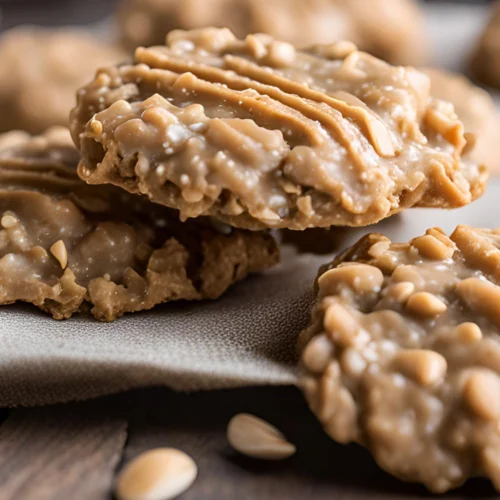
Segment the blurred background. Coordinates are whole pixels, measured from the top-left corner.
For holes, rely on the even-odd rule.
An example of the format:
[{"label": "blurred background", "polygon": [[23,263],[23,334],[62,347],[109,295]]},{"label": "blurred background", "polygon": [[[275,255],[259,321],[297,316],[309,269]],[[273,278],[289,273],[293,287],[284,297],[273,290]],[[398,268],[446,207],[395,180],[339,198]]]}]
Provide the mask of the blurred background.
[{"label": "blurred background", "polygon": [[[4,0],[0,0],[0,5],[3,12],[3,20],[1,28],[5,29],[23,23],[34,23],[47,26],[55,26],[62,23],[68,23],[76,25],[83,25],[101,20],[103,17],[112,15],[121,0]],[[473,6],[484,7],[493,0],[420,0],[424,4],[438,4],[457,7],[464,6]],[[368,6],[372,0],[366,0]],[[180,3],[184,0],[174,0]]]},{"label": "blurred background", "polygon": [[[0,132],[17,129],[39,134],[50,125],[67,125],[67,118],[75,100],[75,91],[93,77],[96,67],[131,59],[135,46],[161,44],[169,30],[176,28],[190,29],[208,25],[229,26],[239,38],[253,32],[267,32],[279,39],[302,46],[315,42],[330,42],[349,39],[360,48],[392,63],[452,71],[451,80],[438,75],[432,84],[436,89],[435,96],[452,101],[459,116],[465,123],[467,130],[483,138],[482,153],[496,159],[492,169],[500,173],[500,138],[483,132],[490,129],[500,130],[500,123],[497,118],[492,99],[499,103],[500,75],[500,7],[489,1],[356,0],[0,0]],[[469,80],[457,80],[458,75],[467,75],[477,86],[472,86]],[[26,24],[41,26],[45,29],[18,28]]]},{"label": "blurred background", "polygon": [[67,23],[77,25],[83,25],[94,22],[112,14],[119,0],[87,0],[83,1],[75,0],[0,0],[0,5],[2,12],[2,21],[1,28],[6,29],[24,23],[34,23],[47,26],[56,26],[62,23]]},{"label": "blurred background", "polygon": [[[413,0],[419,3],[425,17],[427,35],[431,42],[432,50],[426,64],[435,65],[454,70],[464,70],[466,55],[470,53],[488,19],[493,1],[487,0]],[[116,10],[128,0],[0,0],[0,32],[22,24],[35,24],[49,27],[64,25],[84,26],[89,25],[96,30],[104,30],[110,36],[119,36],[114,22]],[[153,5],[168,4],[182,4],[184,0],[150,0],[141,3]],[[372,0],[364,0],[368,9],[372,10],[372,15],[376,17],[377,13]],[[402,0],[391,0],[395,5]],[[273,0],[269,0],[268,4],[273,4]],[[213,0],[206,0],[207,5]],[[304,4],[310,0],[303,0]]]}]

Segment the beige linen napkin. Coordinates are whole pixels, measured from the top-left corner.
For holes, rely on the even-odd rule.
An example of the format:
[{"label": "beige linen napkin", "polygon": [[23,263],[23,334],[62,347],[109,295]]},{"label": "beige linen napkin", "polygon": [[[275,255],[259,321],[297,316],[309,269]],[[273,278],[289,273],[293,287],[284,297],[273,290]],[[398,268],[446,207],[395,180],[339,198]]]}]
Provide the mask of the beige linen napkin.
[{"label": "beige linen napkin", "polygon": [[[127,316],[111,324],[103,324],[83,315],[59,323],[30,306],[7,306],[0,309],[0,406],[35,405],[84,399],[142,386],[163,385],[179,390],[198,390],[269,384],[292,384],[296,382],[296,336],[309,320],[313,281],[319,266],[332,258],[296,254],[289,248],[285,248],[281,265],[262,276],[255,276],[233,287],[222,299],[212,302],[169,304],[150,312]],[[484,198],[468,207],[454,211],[421,209],[411,210],[371,228],[350,231],[342,243],[344,247],[353,243],[363,234],[376,230],[396,240],[405,241],[424,232],[428,227],[439,226],[450,232],[459,223],[482,227],[500,227],[500,180],[494,180]]]}]

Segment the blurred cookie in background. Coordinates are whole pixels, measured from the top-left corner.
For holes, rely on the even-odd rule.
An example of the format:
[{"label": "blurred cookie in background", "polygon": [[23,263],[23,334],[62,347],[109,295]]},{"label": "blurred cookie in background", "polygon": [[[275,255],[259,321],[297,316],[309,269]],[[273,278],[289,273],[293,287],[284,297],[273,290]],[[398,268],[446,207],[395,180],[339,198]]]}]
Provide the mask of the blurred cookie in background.
[{"label": "blurred cookie in background", "polygon": [[87,81],[91,80],[99,66],[118,62],[126,57],[121,50],[97,39],[96,36],[77,29],[46,29],[28,26],[11,29],[0,36],[0,119],[0,131],[19,129],[34,133],[38,133],[53,125],[67,125],[70,111],[76,101],[76,90]]},{"label": "blurred cookie in background", "polygon": [[500,1],[496,1],[494,5],[490,19],[483,32],[470,61],[470,69],[472,76],[480,82],[495,88],[500,88]]},{"label": "blurred cookie in background", "polygon": [[124,0],[118,12],[118,17],[123,41],[130,51],[136,47],[163,44],[167,33],[173,29],[194,29],[207,26],[228,27],[240,38],[255,32],[267,33],[278,39],[302,46],[318,43],[328,43],[341,40],[350,40],[360,48],[394,64],[411,64],[416,65],[425,63],[427,51],[427,41],[424,29],[423,17],[415,0],[370,0],[368,6],[366,0],[153,0]]},{"label": "blurred cookie in background", "polygon": [[424,70],[431,79],[431,92],[434,97],[448,101],[454,105],[457,115],[464,125],[466,133],[473,133],[476,137],[476,143],[470,154],[476,163],[486,165],[493,174],[500,175],[500,119],[492,98],[488,92],[476,86],[464,76],[452,73],[439,69],[428,68]]}]

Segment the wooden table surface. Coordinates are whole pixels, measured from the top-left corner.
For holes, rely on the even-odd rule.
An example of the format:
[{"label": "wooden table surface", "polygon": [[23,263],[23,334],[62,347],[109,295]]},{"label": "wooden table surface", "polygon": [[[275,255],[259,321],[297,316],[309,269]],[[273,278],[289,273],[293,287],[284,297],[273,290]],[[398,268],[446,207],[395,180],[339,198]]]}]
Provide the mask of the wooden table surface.
[{"label": "wooden table surface", "polygon": [[[367,452],[358,446],[342,447],[327,438],[307,408],[299,391],[294,388],[251,388],[186,395],[174,393],[166,389],[140,390],[87,402],[41,408],[0,410],[0,500],[99,500],[112,498],[111,491],[116,472],[129,460],[141,452],[159,446],[177,447],[190,454],[199,465],[199,475],[193,487],[180,498],[186,500],[279,500],[312,499],[316,500],[393,499],[421,498],[429,496],[424,488],[400,482],[379,470]],[[225,438],[226,424],[238,412],[248,412],[263,417],[281,429],[298,448],[297,454],[286,461],[271,463],[249,459],[233,452]],[[0,0],[3,11],[3,29],[25,21],[57,26],[63,21],[78,24],[93,22],[112,12],[116,0],[89,0],[83,1],[55,0]],[[465,487],[446,496],[446,498],[495,498],[496,494],[487,481],[473,480]]]},{"label": "wooden table surface", "polygon": [[[365,450],[357,446],[339,446],[325,436],[317,422],[307,408],[299,391],[291,387],[276,388],[255,388],[187,394],[174,393],[166,389],[140,390],[87,402],[41,408],[5,410],[0,413],[0,500],[98,500],[111,498],[111,486],[117,471],[128,461],[141,452],[156,447],[176,447],[190,454],[198,464],[199,476],[191,489],[179,498],[183,500],[292,500],[296,499],[335,500],[409,499],[427,497],[428,493],[421,487],[400,482],[379,470]],[[226,422],[238,412],[249,412],[264,418],[282,430],[298,449],[296,456],[281,462],[264,462],[244,457],[233,451],[225,439]],[[481,499],[498,497],[487,481],[475,480],[445,497],[455,499],[470,498]]]}]

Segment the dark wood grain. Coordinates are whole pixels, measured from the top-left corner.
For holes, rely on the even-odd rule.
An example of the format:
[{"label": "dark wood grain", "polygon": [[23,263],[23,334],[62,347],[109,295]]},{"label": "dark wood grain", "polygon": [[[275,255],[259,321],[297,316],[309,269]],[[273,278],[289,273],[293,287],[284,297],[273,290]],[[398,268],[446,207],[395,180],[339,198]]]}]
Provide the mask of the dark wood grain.
[{"label": "dark wood grain", "polygon": [[[399,481],[381,471],[373,461],[367,451],[358,446],[343,446],[336,444],[328,438],[306,406],[300,392],[294,388],[260,388],[185,395],[170,393],[161,390],[135,393],[129,396],[133,411],[128,414],[130,429],[124,460],[129,460],[144,450],[158,446],[173,446],[182,449],[194,457],[199,467],[199,478],[191,489],[182,496],[182,500],[292,500],[296,499],[337,500],[413,499],[430,496],[424,488]],[[227,442],[225,434],[227,422],[237,412],[249,412],[264,418],[277,426],[297,445],[297,455],[283,462],[264,462],[246,458],[233,451]],[[455,499],[470,498],[476,499],[497,497],[489,482],[476,480],[446,497]]]},{"label": "dark wood grain", "polygon": [[[380,471],[367,451],[357,446],[340,446],[330,440],[307,408],[299,391],[294,388],[250,388],[237,390],[209,392],[186,395],[163,389],[141,390],[84,403],[28,410],[14,410],[0,428],[0,500],[90,500],[111,499],[111,483],[125,438],[125,421],[128,421],[128,438],[118,469],[141,452],[155,447],[170,446],[184,450],[195,459],[199,467],[199,477],[190,490],[181,496],[180,500],[328,500],[404,500],[431,497],[423,487],[401,482]],[[265,418],[282,430],[298,449],[296,456],[281,462],[263,462],[244,457],[233,451],[225,439],[227,421],[238,412],[249,412]],[[490,484],[482,480],[475,480],[445,497],[452,500],[498,498]]]},{"label": "dark wood grain", "polygon": [[96,500],[108,498],[115,470],[121,456],[126,437],[126,422],[103,414],[97,415],[75,406],[66,408],[58,407],[42,409],[14,410],[0,428],[0,500],[50,500],[54,499],[81,500]]}]

